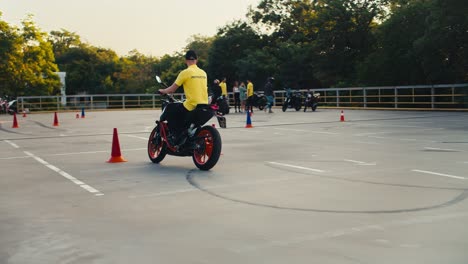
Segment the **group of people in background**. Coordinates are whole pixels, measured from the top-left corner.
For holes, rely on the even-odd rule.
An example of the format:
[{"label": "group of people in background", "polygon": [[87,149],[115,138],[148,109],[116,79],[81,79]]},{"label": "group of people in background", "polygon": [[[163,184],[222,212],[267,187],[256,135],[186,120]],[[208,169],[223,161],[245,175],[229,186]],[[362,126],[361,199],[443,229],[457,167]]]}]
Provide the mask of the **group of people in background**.
[{"label": "group of people in background", "polygon": [[[244,82],[234,81],[233,83],[233,87],[232,89],[234,97],[234,107],[235,113],[242,113],[245,111],[253,111],[253,107],[251,102],[254,94],[254,90],[253,83],[249,80],[247,80],[247,86]],[[224,99],[228,100],[228,95],[226,79],[225,77],[220,81],[215,79],[211,88],[212,102],[216,102],[217,99],[221,97]]]}]

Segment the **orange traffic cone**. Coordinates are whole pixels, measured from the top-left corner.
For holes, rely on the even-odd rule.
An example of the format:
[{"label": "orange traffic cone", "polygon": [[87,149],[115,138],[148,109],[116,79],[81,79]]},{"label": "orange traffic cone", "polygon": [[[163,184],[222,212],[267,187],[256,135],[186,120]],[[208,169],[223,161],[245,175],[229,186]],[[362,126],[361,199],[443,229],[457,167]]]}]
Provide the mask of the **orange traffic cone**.
[{"label": "orange traffic cone", "polygon": [[247,111],[247,117],[246,124],[245,128],[253,128],[253,127],[251,123],[251,116],[250,111]]},{"label": "orange traffic cone", "polygon": [[27,117],[26,113],[27,112],[23,110],[23,117]]},{"label": "orange traffic cone", "polygon": [[55,112],[54,115],[54,121],[53,126],[59,126],[58,117],[57,116],[57,112]]},{"label": "orange traffic cone", "polygon": [[79,113],[76,113],[76,119],[79,119],[80,117]]},{"label": "orange traffic cone", "polygon": [[340,121],[343,122],[345,121],[343,109],[341,112]]},{"label": "orange traffic cone", "polygon": [[16,113],[14,113],[13,121],[13,125],[12,128],[19,128],[19,126],[17,120]]},{"label": "orange traffic cone", "polygon": [[117,128],[114,128],[113,132],[113,136],[112,149],[111,158],[106,162],[112,163],[125,162],[128,161],[124,159],[121,155],[120,146],[117,132]]}]

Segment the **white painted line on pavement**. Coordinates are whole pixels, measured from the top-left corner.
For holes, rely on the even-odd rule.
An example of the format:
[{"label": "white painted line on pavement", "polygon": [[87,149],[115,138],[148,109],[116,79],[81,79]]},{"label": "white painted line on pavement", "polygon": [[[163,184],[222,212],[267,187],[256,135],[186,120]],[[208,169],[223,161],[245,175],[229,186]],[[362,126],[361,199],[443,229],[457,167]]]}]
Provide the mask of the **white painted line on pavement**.
[{"label": "white painted line on pavement", "polygon": [[278,165],[281,166],[294,168],[299,169],[307,170],[311,171],[318,172],[322,173],[326,171],[322,170],[316,169],[304,167],[293,165],[281,163],[273,162],[267,162],[274,165]]},{"label": "white painted line on pavement", "polygon": [[426,131],[441,130],[445,130],[445,128],[426,128],[428,129],[423,129],[420,131]]},{"label": "white painted line on pavement", "polygon": [[351,160],[345,159],[344,161],[355,163],[361,165],[368,165],[366,166],[371,165],[376,165],[376,163],[370,163],[361,161]]},{"label": "white painted line on pavement", "polygon": [[[89,154],[93,154],[100,153],[111,152],[111,150],[104,150],[102,151],[96,151],[80,152],[62,153],[57,154],[53,154],[43,155],[46,156],[63,156],[72,155]],[[134,149],[123,149],[120,151],[135,151],[146,150],[146,148],[138,148]]]},{"label": "white painted line on pavement", "polygon": [[372,135],[381,134],[390,133],[388,132],[371,132],[369,133],[361,133],[353,135],[355,136],[368,136]]},{"label": "white painted line on pavement", "polygon": [[381,143],[373,142],[359,141],[354,141],[357,143],[364,144],[377,145],[381,145]]},{"label": "white painted line on pavement", "polygon": [[28,158],[32,158],[29,156],[19,156],[15,157],[11,157],[5,158],[0,158],[0,160],[6,160],[15,159]]},{"label": "white painted line on pavement", "polygon": [[140,139],[144,140],[148,140],[148,137],[145,138],[143,137],[131,135],[126,135],[129,137]]},{"label": "white painted line on pavement", "polygon": [[286,131],[303,132],[311,133],[326,134],[335,135],[339,135],[339,133],[329,132],[318,131],[308,130],[293,129],[283,128],[275,128],[273,129]]},{"label": "white painted line on pavement", "polygon": [[457,176],[446,174],[434,172],[421,170],[414,169],[411,171],[416,172],[428,174],[440,176],[453,178],[458,179],[465,180],[466,178],[459,176]]},{"label": "white painted line on pavement", "polygon": [[436,148],[428,147],[423,148],[427,150],[438,151],[449,151],[458,152],[462,152],[461,150],[451,149]]},{"label": "white painted line on pavement", "polygon": [[100,196],[104,195],[103,193],[79,180],[62,170],[40,158],[31,153],[27,151],[24,151],[25,154],[33,158],[37,161],[39,162],[50,169],[56,172],[65,178],[71,181],[87,191],[96,195],[96,196]]},{"label": "white painted line on pavement", "polygon": [[14,143],[9,140],[4,140],[5,142],[9,144],[15,148],[18,148],[16,149],[21,148],[16,144]]}]

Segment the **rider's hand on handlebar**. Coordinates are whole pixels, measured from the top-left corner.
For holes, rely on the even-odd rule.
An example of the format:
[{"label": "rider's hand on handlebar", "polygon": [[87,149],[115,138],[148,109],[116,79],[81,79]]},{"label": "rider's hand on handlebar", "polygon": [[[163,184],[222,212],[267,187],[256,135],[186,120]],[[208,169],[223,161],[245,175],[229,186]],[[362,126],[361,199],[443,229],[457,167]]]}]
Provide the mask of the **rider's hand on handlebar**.
[{"label": "rider's hand on handlebar", "polygon": [[165,90],[166,89],[159,89],[158,92],[158,94],[162,95],[167,94]]}]

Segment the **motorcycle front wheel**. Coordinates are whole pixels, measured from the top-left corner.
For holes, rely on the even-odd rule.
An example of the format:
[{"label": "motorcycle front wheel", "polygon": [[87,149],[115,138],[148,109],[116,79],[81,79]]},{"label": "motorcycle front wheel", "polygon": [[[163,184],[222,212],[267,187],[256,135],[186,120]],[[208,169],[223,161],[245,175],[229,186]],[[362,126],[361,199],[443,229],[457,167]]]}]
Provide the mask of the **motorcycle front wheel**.
[{"label": "motorcycle front wheel", "polygon": [[167,153],[166,145],[162,139],[159,129],[159,125],[158,124],[152,131],[149,137],[147,149],[149,158],[153,163],[158,163],[162,161],[165,157]]},{"label": "motorcycle front wheel", "polygon": [[288,103],[289,102],[285,101],[282,106],[282,110],[284,113],[287,109],[288,107]]},{"label": "motorcycle front wheel", "polygon": [[298,98],[297,97],[295,101],[294,99],[294,107],[296,111],[299,111],[302,107],[302,101]]},{"label": "motorcycle front wheel", "polygon": [[207,171],[214,167],[219,159],[221,152],[222,144],[221,137],[217,129],[211,126],[203,126],[197,133],[195,142],[196,146],[193,152],[192,158],[195,165],[201,170]]},{"label": "motorcycle front wheel", "polygon": [[267,101],[265,97],[261,97],[257,102],[257,103],[259,110],[263,110],[266,107]]}]

